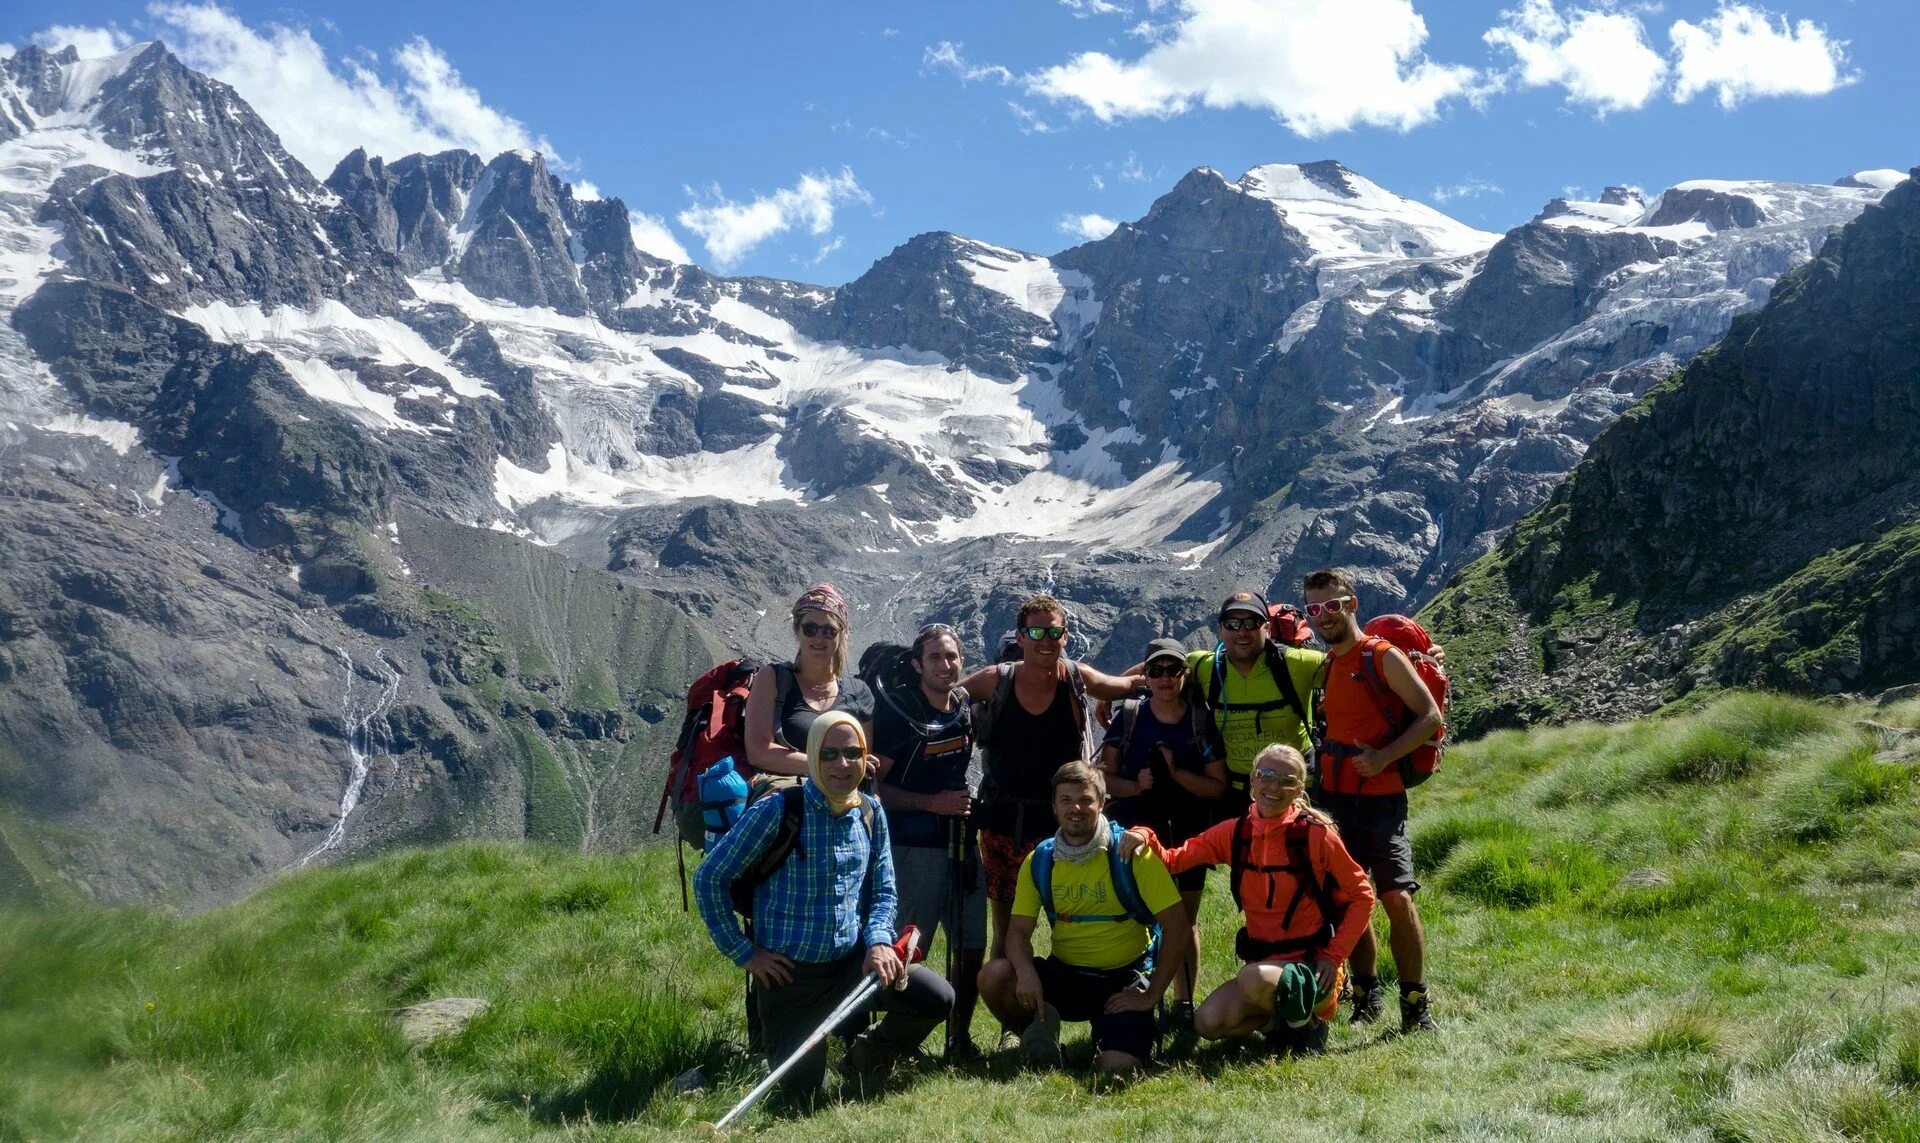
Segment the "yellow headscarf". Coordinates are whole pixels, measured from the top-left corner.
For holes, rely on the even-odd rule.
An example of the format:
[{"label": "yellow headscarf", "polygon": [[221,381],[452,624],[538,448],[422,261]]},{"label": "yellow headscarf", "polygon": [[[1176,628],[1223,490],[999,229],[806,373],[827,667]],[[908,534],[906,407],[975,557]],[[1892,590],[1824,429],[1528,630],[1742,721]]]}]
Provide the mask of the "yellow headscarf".
[{"label": "yellow headscarf", "polygon": [[843,711],[830,710],[817,716],[809,731],[806,750],[809,776],[835,814],[845,813],[859,804],[860,794],[858,788],[839,798],[831,794],[822,780],[822,764],[820,754],[826,736],[833,727],[843,724],[852,726],[859,746],[866,748],[867,742],[863,726],[857,719]]}]

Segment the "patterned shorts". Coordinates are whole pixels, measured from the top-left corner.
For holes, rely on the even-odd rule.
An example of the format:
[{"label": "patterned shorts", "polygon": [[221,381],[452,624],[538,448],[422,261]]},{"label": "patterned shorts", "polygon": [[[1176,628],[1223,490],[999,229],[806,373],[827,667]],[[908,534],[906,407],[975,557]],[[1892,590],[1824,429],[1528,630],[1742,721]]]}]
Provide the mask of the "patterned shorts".
[{"label": "patterned shorts", "polygon": [[981,868],[984,875],[986,896],[989,900],[1010,902],[1014,899],[1020,867],[1024,859],[1047,834],[1032,837],[1018,847],[1010,836],[983,829],[976,834]]}]

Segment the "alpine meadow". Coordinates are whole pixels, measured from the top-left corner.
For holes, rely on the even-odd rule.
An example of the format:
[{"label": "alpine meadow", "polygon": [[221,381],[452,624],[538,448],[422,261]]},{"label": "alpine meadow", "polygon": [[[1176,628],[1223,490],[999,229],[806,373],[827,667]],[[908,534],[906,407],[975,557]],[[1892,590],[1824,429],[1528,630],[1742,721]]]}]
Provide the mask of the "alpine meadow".
[{"label": "alpine meadow", "polygon": [[1574,0],[1075,0],[939,9],[871,3],[548,12],[33,0],[0,16],[0,1140],[960,1139],[1920,1141],[1920,168],[1908,170],[1919,14],[1828,0],[1684,0],[1672,9]]}]

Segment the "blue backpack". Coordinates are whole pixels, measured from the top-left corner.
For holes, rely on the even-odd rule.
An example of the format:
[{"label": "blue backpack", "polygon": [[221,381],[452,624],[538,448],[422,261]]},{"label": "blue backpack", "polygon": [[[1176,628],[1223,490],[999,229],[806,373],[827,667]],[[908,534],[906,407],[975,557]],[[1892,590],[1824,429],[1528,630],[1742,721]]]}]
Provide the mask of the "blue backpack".
[{"label": "blue backpack", "polygon": [[1142,970],[1151,973],[1161,938],[1160,926],[1141,894],[1130,862],[1119,858],[1119,848],[1124,829],[1116,823],[1109,822],[1110,837],[1105,851],[1110,879],[1123,912],[1115,914],[1060,914],[1055,906],[1051,884],[1054,862],[1055,837],[1047,837],[1035,848],[1030,866],[1030,874],[1050,925],[1059,923],[1062,918],[1072,923],[1135,921],[1149,929],[1149,941]]}]

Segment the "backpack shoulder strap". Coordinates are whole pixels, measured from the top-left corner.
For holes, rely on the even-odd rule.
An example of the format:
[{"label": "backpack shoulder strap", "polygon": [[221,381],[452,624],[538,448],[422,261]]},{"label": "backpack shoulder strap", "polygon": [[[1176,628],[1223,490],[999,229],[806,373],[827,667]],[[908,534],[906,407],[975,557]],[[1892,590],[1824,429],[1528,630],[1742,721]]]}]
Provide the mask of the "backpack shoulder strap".
[{"label": "backpack shoulder strap", "polygon": [[1110,874],[1117,899],[1128,916],[1146,926],[1153,927],[1158,923],[1141,895],[1131,861],[1123,860],[1119,855],[1120,843],[1125,830],[1117,823],[1109,822],[1110,833],[1107,854]]},{"label": "backpack shoulder strap", "polygon": [[1089,732],[1088,721],[1093,714],[1093,706],[1089,698],[1080,664],[1075,660],[1067,659],[1066,663],[1076,723],[1081,741],[1081,760],[1087,762],[1098,761],[1087,756],[1093,752],[1093,740],[1095,736]]},{"label": "backpack shoulder strap", "polygon": [[769,845],[745,872],[732,883],[731,890],[737,912],[750,915],[753,896],[761,886],[777,872],[795,851],[805,852],[800,838],[804,816],[804,787],[797,786],[781,789],[777,795],[781,800],[781,820]]},{"label": "backpack shoulder strap", "polygon": [[1394,646],[1385,639],[1369,635],[1362,644],[1357,677],[1368,689],[1375,703],[1380,709],[1390,725],[1398,730],[1406,725],[1410,712],[1407,705],[1385,680],[1380,658]]},{"label": "backpack shoulder strap", "polygon": [[[1295,903],[1304,895],[1311,895],[1320,913],[1322,924],[1329,929],[1336,927],[1339,910],[1332,896],[1331,874],[1322,874],[1313,863],[1310,844],[1315,828],[1325,828],[1315,819],[1303,811],[1288,825],[1285,835],[1285,843],[1296,884]],[[1295,904],[1290,904],[1287,912],[1290,919]]]},{"label": "backpack shoulder strap", "polygon": [[772,727],[775,741],[791,750],[804,750],[804,744],[797,746],[786,741],[782,725],[782,714],[796,686],[794,669],[791,663],[770,663],[776,682]]},{"label": "backpack shoulder strap", "polygon": [[1054,901],[1051,884],[1054,861],[1053,847],[1054,839],[1050,837],[1041,841],[1032,852],[1032,858],[1029,864],[1030,875],[1039,896],[1042,909],[1050,925],[1056,922],[1058,915]]},{"label": "backpack shoulder strap", "polygon": [[1120,722],[1119,761],[1123,766],[1130,753],[1130,749],[1140,712],[1142,700],[1137,698],[1130,698],[1122,701],[1120,712]]},{"label": "backpack shoulder strap", "polygon": [[1311,725],[1305,704],[1295,684],[1284,652],[1270,637],[1265,645],[1266,663],[1280,693],[1299,721],[1301,726],[1311,732]]},{"label": "backpack shoulder strap", "polygon": [[1230,848],[1229,877],[1230,893],[1236,909],[1244,913],[1241,883],[1248,868],[1252,834],[1252,824],[1248,815],[1244,814],[1236,820]]}]

